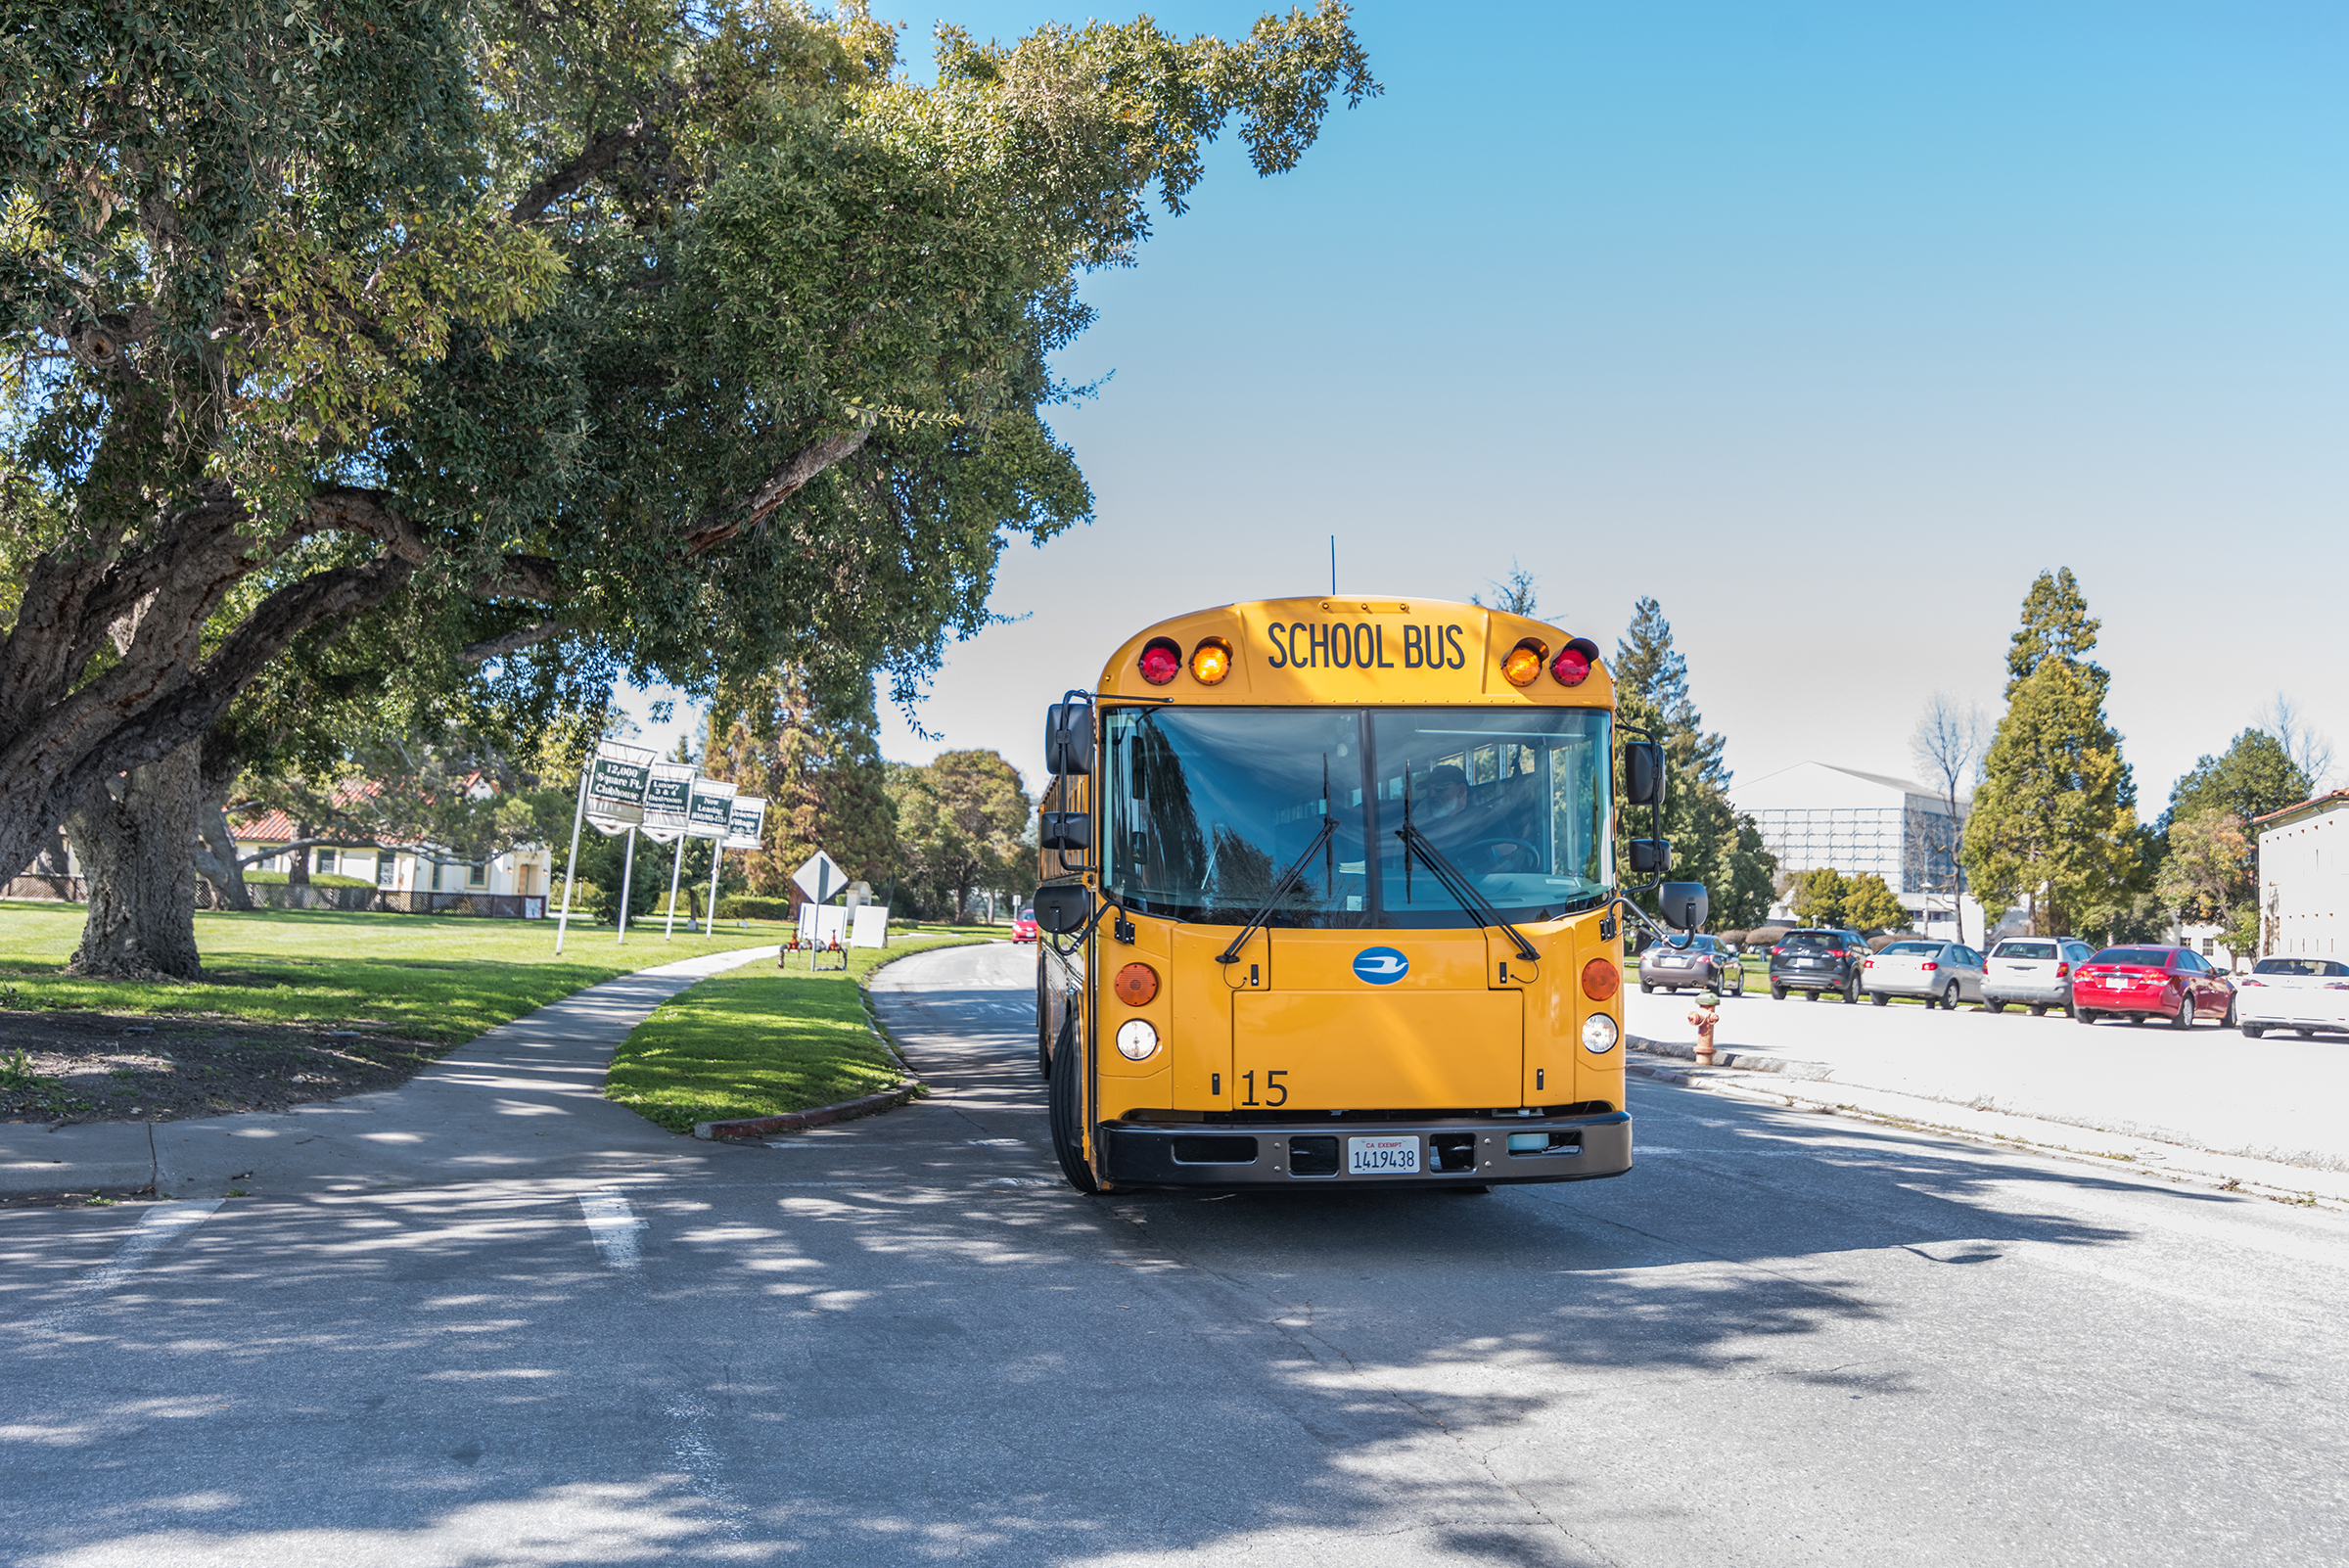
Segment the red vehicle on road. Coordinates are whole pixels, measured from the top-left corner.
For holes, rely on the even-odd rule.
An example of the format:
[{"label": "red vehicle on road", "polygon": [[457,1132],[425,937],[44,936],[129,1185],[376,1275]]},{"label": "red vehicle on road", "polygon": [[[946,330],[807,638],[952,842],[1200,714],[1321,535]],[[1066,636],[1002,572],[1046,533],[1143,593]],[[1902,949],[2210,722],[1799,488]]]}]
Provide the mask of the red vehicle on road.
[{"label": "red vehicle on road", "polygon": [[1012,924],[1012,939],[1015,944],[1038,941],[1038,927],[1033,907],[1025,907],[1019,910]]},{"label": "red vehicle on road", "polygon": [[2163,945],[2133,945],[2102,948],[2080,966],[2073,977],[2072,997],[2075,1016],[2088,1025],[2104,1018],[2126,1018],[2132,1025],[2152,1017],[2179,1029],[2190,1028],[2198,1018],[2211,1018],[2228,1028],[2234,1024],[2234,986],[2231,979],[2188,948]]}]

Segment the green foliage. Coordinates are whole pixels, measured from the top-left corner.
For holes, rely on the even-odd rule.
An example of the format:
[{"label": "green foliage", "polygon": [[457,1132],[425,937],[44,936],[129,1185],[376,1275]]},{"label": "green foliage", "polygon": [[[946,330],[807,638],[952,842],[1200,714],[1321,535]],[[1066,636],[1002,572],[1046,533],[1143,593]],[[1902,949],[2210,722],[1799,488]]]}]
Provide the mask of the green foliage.
[{"label": "green foliage", "polygon": [[[158,759],[204,732],[254,673],[300,645],[395,684],[533,713],[594,714],[623,671],[707,691],[793,662],[826,700],[846,700],[880,670],[910,700],[949,638],[986,625],[993,567],[1009,539],[1045,539],[1090,514],[1090,491],[1043,414],[1070,395],[1047,362],[1090,318],[1076,290],[1085,269],[1134,261],[1156,202],[1178,213],[1214,136],[1234,123],[1260,174],[1288,169],[1317,135],[1331,100],[1379,92],[1341,4],[1260,20],[1245,40],[1176,39],[1150,23],[1045,27],[1003,47],[943,29],[935,86],[896,70],[895,34],[852,2],[831,13],[780,0],[681,7],[619,0],[550,8],[488,0],[461,11],[404,0],[241,11],[172,0],[146,8],[50,6],[1,33],[0,363],[10,363],[0,534],[6,604],[42,610],[0,649],[0,768],[20,780],[0,815],[0,858],[29,848],[96,779]],[[122,651],[98,634],[136,601],[141,631]],[[113,665],[123,676],[95,697],[90,676]]]},{"label": "green foliage", "polygon": [[721,738],[704,765],[710,776],[735,782],[742,791],[768,799],[764,849],[728,856],[741,864],[746,885],[761,896],[787,899],[791,875],[820,848],[851,876],[878,887],[888,879],[897,857],[897,822],[878,749],[877,722],[870,684],[860,687],[852,702],[828,706],[815,701],[803,670],[788,666],[726,691],[711,726]]},{"label": "green foliage", "polygon": [[1908,930],[1912,920],[1882,877],[1873,873],[1864,873],[1848,880],[1844,889],[1841,908],[1842,924],[1865,933]]},{"label": "green foliage", "polygon": [[[1773,899],[1776,859],[1766,849],[1753,818],[1734,812],[1722,786],[1706,778],[1704,747],[1711,745],[1717,758],[1721,737],[1704,735],[1697,727],[1670,725],[1645,696],[1623,693],[1619,687],[1619,717],[1656,731],[1665,745],[1669,783],[1661,832],[1673,846],[1673,878],[1704,882],[1710,897],[1709,929],[1718,930],[1746,926],[1765,918]],[[1643,836],[1647,830],[1645,809],[1618,812],[1616,855],[1619,868],[1627,864],[1628,843],[1635,827]],[[1641,899],[1653,911],[1653,895]]]},{"label": "green foliage", "polygon": [[2247,894],[2254,850],[2239,818],[2221,805],[2193,807],[2170,822],[2166,854],[2154,885],[2159,898],[2185,922],[2227,923],[2238,907],[2256,911],[2256,898]]},{"label": "green foliage", "polygon": [[1796,874],[1792,906],[1798,918],[1809,926],[1844,926],[1850,924],[1844,912],[1853,887],[1840,871],[1832,867],[1822,867]]},{"label": "green foliage", "polygon": [[851,949],[847,972],[782,976],[769,969],[706,980],[658,1009],[617,1051],[607,1079],[606,1096],[672,1131],[689,1131],[696,1122],[783,1114],[891,1089],[903,1078],[866,1017],[859,986],[877,965],[927,947],[963,945],[982,938],[948,935],[903,939],[893,934],[892,947]]},{"label": "green foliage", "polygon": [[716,914],[719,919],[751,919],[786,921],[793,917],[792,900],[787,897],[762,897],[751,895],[732,895],[721,898],[717,903]]},{"label": "green foliage", "polygon": [[2087,616],[2085,600],[2070,570],[2041,575],[2025,599],[2022,627],[2011,640],[2006,712],[1997,728],[1966,826],[1961,858],[1984,906],[1997,908],[2025,897],[2034,899],[2034,930],[2043,936],[2108,930],[2131,906],[2137,869],[2134,785],[2102,707],[2109,676],[2085,657],[2094,650],[2098,623]]},{"label": "green foliage", "polygon": [[1034,852],[1020,842],[1034,812],[1019,772],[992,750],[974,750],[944,753],[927,766],[891,765],[888,788],[896,807],[900,850],[900,878],[947,906],[953,919],[963,919],[975,889],[997,888],[1019,896],[1034,884]]},{"label": "green foliage", "polygon": [[1660,738],[1685,740],[1675,756],[1675,780],[1696,778],[1719,789],[1726,789],[1731,777],[1724,762],[1725,736],[1705,732],[1690,694],[1685,658],[1676,649],[1670,624],[1654,597],[1641,597],[1609,668],[1615,681],[1619,702],[1627,695],[1640,699],[1654,715]]}]

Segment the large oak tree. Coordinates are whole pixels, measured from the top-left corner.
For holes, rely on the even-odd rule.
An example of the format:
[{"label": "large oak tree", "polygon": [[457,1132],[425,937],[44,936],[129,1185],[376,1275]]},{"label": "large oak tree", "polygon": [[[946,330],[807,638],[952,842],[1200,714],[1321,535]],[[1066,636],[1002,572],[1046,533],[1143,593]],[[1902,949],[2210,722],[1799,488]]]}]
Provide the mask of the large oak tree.
[{"label": "large oak tree", "polygon": [[1157,206],[1177,213],[1203,171],[1203,147],[1233,119],[1260,173],[1289,168],[1316,135],[1330,98],[1377,91],[1342,5],[1261,20],[1244,40],[1174,39],[1149,23],[1044,28],[1003,47],[942,28],[933,87],[896,69],[895,34],[852,5],[827,16],[787,3],[491,0],[164,0],[145,7],[35,4],[0,34],[0,308],[9,411],[0,457],[0,547],[9,620],[0,654],[0,864],[21,866],[61,819],[80,811],[84,860],[123,902],[83,951],[90,968],[193,970],[184,888],[161,879],[199,796],[190,750],[248,682],[295,644],[376,623],[396,629],[411,677],[608,685],[622,670],[703,688],[789,661],[840,688],[886,671],[909,694],[947,637],[980,625],[997,553],[1012,536],[1046,537],[1088,514],[1089,492],[1040,412],[1063,394],[1047,360],[1089,317],[1075,289],[1084,269],[1132,262]]}]

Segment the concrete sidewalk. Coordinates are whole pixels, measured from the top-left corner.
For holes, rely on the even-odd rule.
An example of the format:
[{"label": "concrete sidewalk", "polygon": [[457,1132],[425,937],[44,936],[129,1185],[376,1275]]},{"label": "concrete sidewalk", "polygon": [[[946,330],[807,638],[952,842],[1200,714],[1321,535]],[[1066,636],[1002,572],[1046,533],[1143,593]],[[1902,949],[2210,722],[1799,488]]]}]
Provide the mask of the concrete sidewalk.
[{"label": "concrete sidewalk", "polygon": [[726,1157],[723,1150],[672,1134],[602,1097],[605,1073],[616,1047],[659,1005],[704,978],[777,954],[769,945],[701,956],[612,979],[483,1034],[397,1089],[306,1105],[285,1114],[254,1113],[151,1124],[0,1125],[0,1196],[146,1188],[170,1197],[217,1197],[229,1191],[287,1196],[512,1177],[560,1176],[594,1181]]}]

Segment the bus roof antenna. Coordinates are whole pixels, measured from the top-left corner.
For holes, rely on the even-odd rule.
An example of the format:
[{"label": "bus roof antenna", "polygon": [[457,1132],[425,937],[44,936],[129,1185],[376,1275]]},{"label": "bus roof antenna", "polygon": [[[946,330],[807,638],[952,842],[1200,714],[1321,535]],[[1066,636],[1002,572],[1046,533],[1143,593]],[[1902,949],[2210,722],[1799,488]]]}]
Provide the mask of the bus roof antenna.
[{"label": "bus roof antenna", "polygon": [[1335,597],[1337,593],[1337,577],[1335,536],[1334,532],[1330,537],[1331,597]]}]

